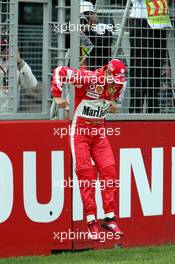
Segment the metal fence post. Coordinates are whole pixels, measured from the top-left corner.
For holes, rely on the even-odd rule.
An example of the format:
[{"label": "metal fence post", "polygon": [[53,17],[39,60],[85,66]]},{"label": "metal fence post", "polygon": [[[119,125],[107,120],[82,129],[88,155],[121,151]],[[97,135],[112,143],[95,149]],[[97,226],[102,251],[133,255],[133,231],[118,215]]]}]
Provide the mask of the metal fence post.
[{"label": "metal fence post", "polygon": [[51,20],[52,14],[52,1],[48,1],[48,2],[43,4],[43,9],[44,7],[43,14],[43,58],[43,64],[42,69],[43,67],[43,73],[42,71],[43,76],[42,78],[45,91],[43,91],[42,96],[42,112],[46,113],[49,119],[49,108],[50,88],[50,78],[49,74],[51,70],[51,66],[50,61],[51,63],[50,55],[51,57],[49,49],[51,42],[51,36],[49,27],[50,25],[49,24]]},{"label": "metal fence post", "polygon": [[[73,25],[75,26],[75,30],[72,30],[70,34],[71,35],[70,48],[70,66],[76,69],[80,68],[79,67],[80,48],[80,33],[78,29],[77,31],[77,28],[80,23],[80,17],[79,19],[80,11],[80,1],[77,1],[71,0],[71,25]],[[70,118],[72,119],[73,114],[74,110],[74,95],[75,97],[74,89],[70,89]]]},{"label": "metal fence post", "polygon": [[[58,65],[61,66],[65,65],[65,34],[61,32],[58,35]],[[62,25],[61,26],[65,24],[65,0],[58,0],[57,15],[57,19],[58,25]],[[66,109],[60,108],[58,112],[58,119],[65,119],[65,110]],[[65,89],[63,89],[63,95],[65,98]]]}]

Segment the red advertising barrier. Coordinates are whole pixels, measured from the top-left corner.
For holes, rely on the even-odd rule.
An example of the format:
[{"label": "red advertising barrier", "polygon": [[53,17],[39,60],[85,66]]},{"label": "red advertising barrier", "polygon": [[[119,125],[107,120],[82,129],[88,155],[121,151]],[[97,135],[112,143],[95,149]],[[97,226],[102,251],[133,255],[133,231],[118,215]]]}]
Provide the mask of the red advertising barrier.
[{"label": "red advertising barrier", "polygon": [[[171,243],[175,243],[175,142],[174,138],[175,122],[171,121],[155,122],[106,122],[106,128],[116,161],[116,168],[119,181],[118,196],[116,200],[116,209],[119,225],[125,235],[121,241],[117,237],[108,235],[104,230],[100,229],[103,239],[100,243],[90,241],[87,236],[83,237],[82,234],[87,232],[86,224],[83,215],[83,209],[75,174],[72,168],[72,161],[68,138],[69,130],[69,121],[14,121],[12,122],[0,122],[1,137],[0,142],[0,229],[1,236],[0,245],[0,257],[28,255],[50,254],[52,250],[63,250],[87,248],[104,248],[119,245],[123,247]],[[96,200],[97,198],[99,226],[104,216],[99,188],[97,187]]]},{"label": "red advertising barrier", "polygon": [[[175,243],[175,141],[174,136],[175,126],[175,122],[166,121],[160,122],[110,122],[106,123],[106,128],[116,161],[116,168],[120,185],[118,189],[118,197],[116,202],[118,221],[119,226],[124,233],[124,237],[120,240],[114,237],[109,239],[101,228],[103,238],[101,243],[95,243],[88,240],[84,241],[80,239],[75,240],[73,244],[74,248],[94,247],[108,247],[112,245],[121,245],[124,247],[132,246],[153,245],[169,243]],[[73,216],[74,220],[74,230],[86,230],[86,224],[83,220],[82,206],[79,204],[80,209],[74,206]],[[97,198],[97,204],[98,218],[101,219],[104,217],[101,198],[98,189]],[[75,197],[73,202],[76,203],[78,190],[73,191]]]},{"label": "red advertising barrier", "polygon": [[0,142],[0,223],[0,232],[1,236],[0,243],[0,257],[10,256],[50,254],[52,249],[72,249],[72,241],[67,239],[61,240],[59,235],[72,229],[72,214],[71,210],[72,196],[72,189],[63,186],[64,181],[71,177],[71,156],[67,136],[60,137],[58,133],[62,127],[68,128],[69,122],[28,121],[30,122],[0,122],[1,137]]}]

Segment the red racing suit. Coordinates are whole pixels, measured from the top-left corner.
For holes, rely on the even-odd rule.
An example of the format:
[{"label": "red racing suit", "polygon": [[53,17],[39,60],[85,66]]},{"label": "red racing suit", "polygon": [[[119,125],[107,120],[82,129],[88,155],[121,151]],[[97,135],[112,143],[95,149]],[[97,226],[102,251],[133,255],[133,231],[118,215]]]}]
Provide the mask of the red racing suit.
[{"label": "red racing suit", "polygon": [[125,80],[125,77],[120,78],[119,83],[113,87],[105,81],[104,67],[94,71],[89,71],[84,69],[76,70],[69,67],[57,67],[54,71],[52,82],[52,96],[60,98],[65,81],[74,85],[75,89],[75,110],[72,125],[70,141],[73,159],[74,164],[79,183],[81,195],[83,203],[85,215],[96,215],[95,190],[95,184],[96,178],[92,161],[93,160],[98,171],[100,183],[103,182],[103,188],[101,188],[104,213],[114,212],[116,188],[115,184],[116,180],[116,175],[114,157],[109,143],[105,133],[102,135],[101,131],[104,131],[104,119],[111,101],[119,97]]}]

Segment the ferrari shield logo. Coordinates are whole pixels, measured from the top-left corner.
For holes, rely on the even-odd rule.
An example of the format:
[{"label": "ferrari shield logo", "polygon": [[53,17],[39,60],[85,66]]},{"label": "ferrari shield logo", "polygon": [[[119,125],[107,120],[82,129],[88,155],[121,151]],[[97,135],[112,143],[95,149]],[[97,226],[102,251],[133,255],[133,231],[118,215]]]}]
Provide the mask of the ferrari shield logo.
[{"label": "ferrari shield logo", "polygon": [[114,86],[110,86],[109,88],[108,86],[108,92],[111,96],[112,95],[115,93],[115,88],[112,87]]}]

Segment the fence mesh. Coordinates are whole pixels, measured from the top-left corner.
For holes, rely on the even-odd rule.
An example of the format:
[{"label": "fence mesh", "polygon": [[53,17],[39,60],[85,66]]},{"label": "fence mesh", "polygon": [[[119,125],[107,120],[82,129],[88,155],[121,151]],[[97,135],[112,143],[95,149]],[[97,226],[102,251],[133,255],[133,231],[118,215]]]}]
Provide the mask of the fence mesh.
[{"label": "fence mesh", "polygon": [[[69,36],[73,30],[75,35],[78,34],[79,40],[79,67],[84,67],[91,70],[94,70],[104,65],[113,58],[118,58],[124,61],[127,67],[127,81],[124,89],[118,101],[119,110],[119,114],[116,118],[120,117],[135,118],[161,118],[163,113],[164,119],[175,113],[174,105],[175,101],[174,94],[175,90],[175,25],[175,9],[173,1],[169,2],[164,0],[150,1],[143,1],[107,0],[97,1],[80,1],[80,9],[76,11],[79,18],[79,24],[71,24],[70,17],[69,8],[65,3],[64,7],[60,5],[58,0],[58,8],[64,12],[64,19],[58,22],[59,27],[54,26],[57,30],[53,31],[53,34],[57,33],[59,41],[62,41],[62,49],[57,48],[62,54],[57,61],[59,65],[66,65],[65,55],[69,47],[71,52],[75,54],[76,46],[70,47]],[[151,21],[153,14],[157,20]],[[148,12],[152,12],[151,16]]]},{"label": "fence mesh", "polygon": [[[43,53],[43,48],[44,44],[48,38],[47,26],[50,22],[48,5],[50,1],[43,1],[38,5],[35,1],[30,3],[21,2],[19,13],[18,17],[18,12],[19,4],[17,0],[11,1],[0,1],[1,42],[0,45],[1,53],[0,60],[0,77],[1,81],[0,86],[0,119],[39,119],[47,118],[49,116],[48,99],[48,91],[50,88],[48,85],[48,72],[47,65],[44,61],[48,60],[47,52],[48,48],[48,44]],[[38,25],[28,23],[28,21],[36,20],[33,15],[35,15],[34,11],[37,4],[37,9],[41,14],[40,24]],[[45,21],[45,31],[43,29]],[[43,11],[43,10],[45,10],[45,16]]]},{"label": "fence mesh", "polygon": [[15,111],[17,106],[19,102],[19,98],[17,92],[13,88],[16,81],[15,67],[14,63],[16,59],[16,57],[13,52],[16,48],[15,46],[16,42],[16,35],[17,37],[15,18],[15,13],[17,6],[15,1],[0,1],[0,25],[1,23],[0,32],[0,50],[1,54],[0,59],[0,113],[11,112]]},{"label": "fence mesh", "polygon": [[42,60],[43,56],[42,57],[43,51],[43,26],[41,25],[19,25],[18,30],[18,45],[21,56],[27,63],[31,68],[33,73],[37,80],[37,85],[33,87],[21,87],[20,96],[20,107],[18,110],[21,112],[42,112],[42,86],[43,88],[42,80],[43,64]]},{"label": "fence mesh", "polygon": [[[174,1],[160,0],[153,1],[149,0],[136,1],[130,0],[99,0],[85,1],[63,0],[23,2],[19,1],[21,6],[19,24],[17,19],[18,9],[18,1],[10,1],[0,0],[0,19],[1,27],[0,31],[1,39],[0,47],[1,51],[0,84],[0,118],[4,119],[6,114],[6,118],[29,118],[18,113],[39,113],[42,119],[42,114],[47,112],[48,92],[54,67],[58,65],[72,65],[77,68],[82,67],[93,70],[104,65],[113,58],[118,58],[124,61],[127,67],[127,81],[125,87],[118,101],[118,115],[108,116],[113,119],[137,119],[175,118],[175,5]],[[18,75],[17,54],[17,40],[21,57],[30,67],[37,81],[37,85],[30,88],[17,86]],[[69,109],[58,109],[52,105],[50,113],[51,118],[55,117],[62,119],[70,113]],[[64,95],[72,104],[73,100],[69,85],[66,85]],[[153,28],[158,21],[150,22],[153,17],[163,16],[159,20],[159,24],[166,25]],[[48,6],[53,3],[52,15]],[[76,3],[77,9],[73,8]]]}]

